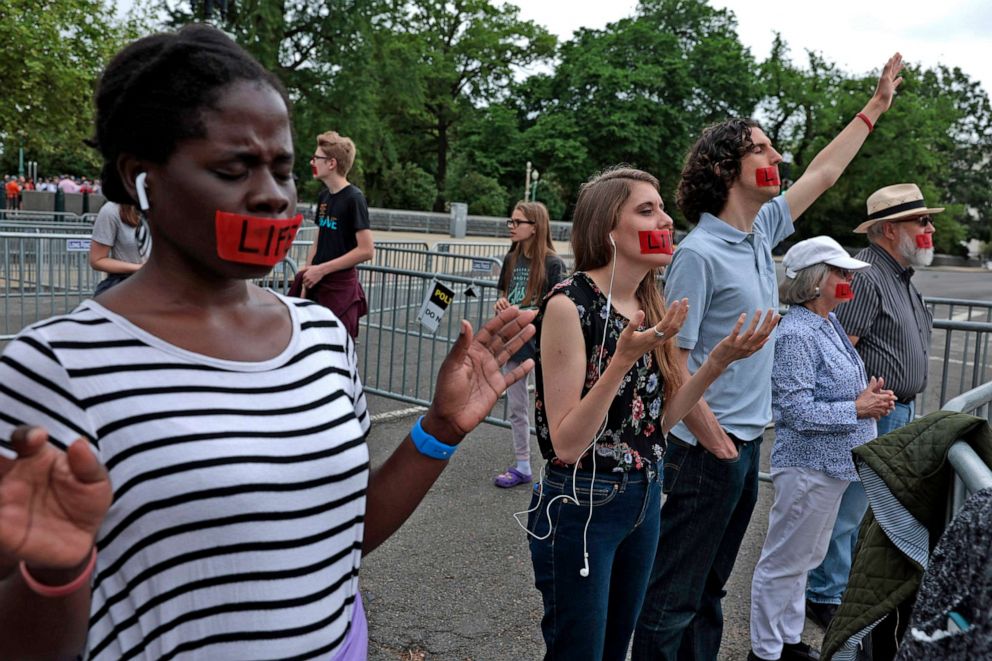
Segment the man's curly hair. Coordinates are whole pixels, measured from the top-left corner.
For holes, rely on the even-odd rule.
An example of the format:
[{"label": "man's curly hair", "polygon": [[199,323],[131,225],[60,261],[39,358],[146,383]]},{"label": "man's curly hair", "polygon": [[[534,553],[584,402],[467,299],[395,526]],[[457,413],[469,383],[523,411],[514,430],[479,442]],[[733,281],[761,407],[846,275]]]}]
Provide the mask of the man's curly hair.
[{"label": "man's curly hair", "polygon": [[707,128],[688,153],[677,190],[677,204],[688,222],[697,224],[703,211],[717,215],[725,205],[731,186],[740,177],[742,157],[754,147],[750,136],[752,128],[761,128],[759,123],[751,119],[733,118]]}]

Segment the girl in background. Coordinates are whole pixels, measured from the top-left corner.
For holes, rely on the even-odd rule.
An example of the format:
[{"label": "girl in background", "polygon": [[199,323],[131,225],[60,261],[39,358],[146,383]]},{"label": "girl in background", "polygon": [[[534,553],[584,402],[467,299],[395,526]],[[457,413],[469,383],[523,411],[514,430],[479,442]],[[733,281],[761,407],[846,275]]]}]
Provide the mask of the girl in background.
[{"label": "girl in background", "polygon": [[134,205],[108,202],[101,207],[94,225],[89,254],[89,262],[92,269],[109,274],[95,288],[94,297],[124,280],[142,267],[148,257],[151,245],[151,238],[142,222],[139,210]]},{"label": "girl in background", "polygon": [[[556,252],[550,236],[550,223],[548,211],[543,203],[519,201],[516,205],[507,224],[513,245],[504,259],[499,278],[499,297],[494,307],[497,313],[511,306],[517,306],[522,309],[536,308],[549,290],[563,278],[566,266]],[[516,463],[494,478],[494,484],[501,488],[509,488],[522,484],[530,484],[532,480],[530,460],[530,435],[528,381],[527,376],[507,388],[507,394]],[[536,342],[530,341],[507,362],[506,369],[512,370],[536,354]]]}]

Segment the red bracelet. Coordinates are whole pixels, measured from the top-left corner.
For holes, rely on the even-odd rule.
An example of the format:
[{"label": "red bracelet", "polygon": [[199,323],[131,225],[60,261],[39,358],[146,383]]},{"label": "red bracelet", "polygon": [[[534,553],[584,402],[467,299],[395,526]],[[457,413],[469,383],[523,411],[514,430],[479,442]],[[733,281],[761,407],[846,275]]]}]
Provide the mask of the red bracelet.
[{"label": "red bracelet", "polygon": [[19,563],[20,572],[27,586],[35,593],[45,597],[58,598],[67,596],[77,591],[87,584],[93,573],[96,563],[97,555],[95,546],[90,555],[89,561],[81,574],[71,582],[60,586],[51,586],[41,583],[30,574],[24,561]]},{"label": "red bracelet", "polygon": [[862,112],[858,112],[856,116],[858,118],[865,122],[869,130],[869,133],[873,132],[874,128],[874,124],[872,122],[866,114]]}]

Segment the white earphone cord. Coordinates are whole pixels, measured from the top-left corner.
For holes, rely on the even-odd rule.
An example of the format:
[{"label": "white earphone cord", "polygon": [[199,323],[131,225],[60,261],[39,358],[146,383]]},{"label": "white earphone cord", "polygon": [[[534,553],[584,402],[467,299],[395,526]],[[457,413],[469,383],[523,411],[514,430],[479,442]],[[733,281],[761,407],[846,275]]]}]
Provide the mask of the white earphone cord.
[{"label": "white earphone cord", "polygon": [[[522,529],[529,535],[540,541],[546,539],[550,536],[552,527],[550,516],[550,505],[559,499],[570,500],[577,505],[581,505],[577,493],[576,485],[578,464],[577,460],[573,468],[572,495],[561,494],[550,499],[545,508],[545,515],[548,522],[548,532],[542,536],[530,531],[525,524],[521,522],[520,517],[531,513],[539,509],[543,498],[543,488],[546,466],[542,466],[541,479],[539,483],[538,502],[534,507],[524,511],[514,513],[513,518]],[[596,474],[596,455],[595,446],[607,428],[609,416],[608,412],[602,424],[592,441],[583,451],[580,457],[584,455],[591,450],[592,466],[592,472],[589,490],[589,510],[586,522],[583,529],[583,567],[580,571],[580,575],[584,578],[590,575],[587,535],[593,512],[593,497]],[[605,344],[611,320],[612,287],[614,282],[617,258],[615,241],[610,233],[609,238],[614,250],[614,257],[612,266],[606,306],[607,315],[597,363],[597,378],[601,373]]]}]

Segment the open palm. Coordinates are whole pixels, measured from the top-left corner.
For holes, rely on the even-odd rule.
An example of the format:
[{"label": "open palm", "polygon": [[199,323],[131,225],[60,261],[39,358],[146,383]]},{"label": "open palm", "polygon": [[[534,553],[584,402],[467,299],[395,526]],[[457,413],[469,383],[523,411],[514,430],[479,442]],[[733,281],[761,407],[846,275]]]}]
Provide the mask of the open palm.
[{"label": "open palm", "polygon": [[47,435],[42,429],[22,427],[14,432],[12,443],[19,456],[15,459],[0,458],[0,552],[39,567],[52,568],[68,568],[77,566],[90,551],[96,534],[111,503],[112,491],[106,471],[93,454],[85,440],[79,439],[64,453],[48,443]]},{"label": "open palm", "polygon": [[436,423],[445,427],[444,443],[459,440],[484,420],[507,387],[521,378],[533,367],[533,360],[526,361],[509,373],[503,374],[500,367],[534,335],[535,329],[530,323],[536,315],[536,311],[521,312],[517,307],[509,307],[485,324],[473,338],[471,323],[463,320],[460,337],[441,365],[431,409],[428,413]]}]

